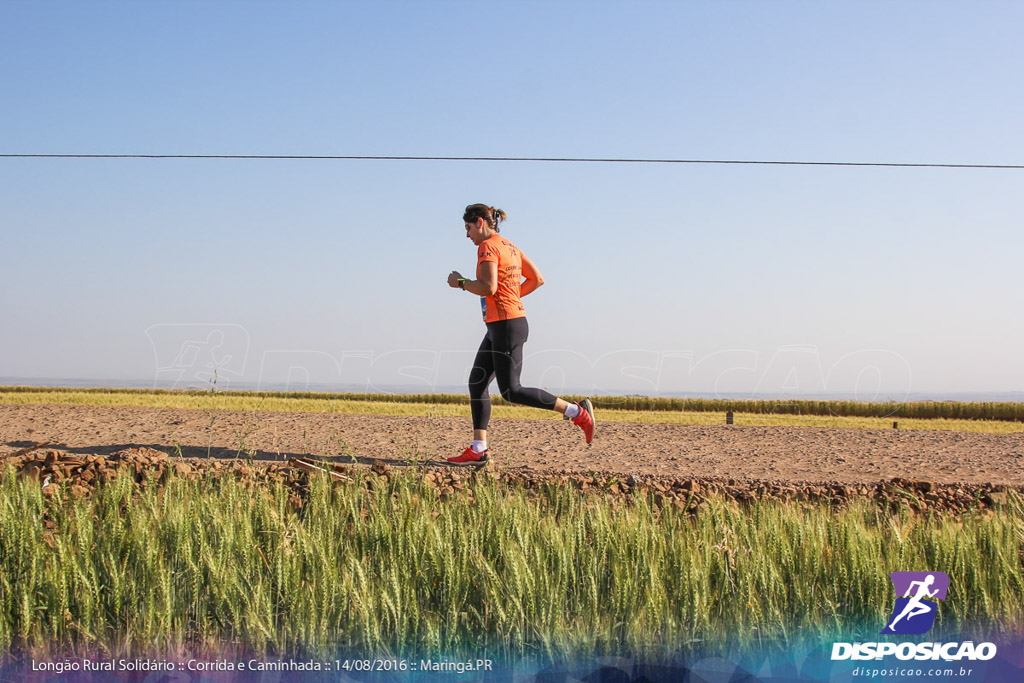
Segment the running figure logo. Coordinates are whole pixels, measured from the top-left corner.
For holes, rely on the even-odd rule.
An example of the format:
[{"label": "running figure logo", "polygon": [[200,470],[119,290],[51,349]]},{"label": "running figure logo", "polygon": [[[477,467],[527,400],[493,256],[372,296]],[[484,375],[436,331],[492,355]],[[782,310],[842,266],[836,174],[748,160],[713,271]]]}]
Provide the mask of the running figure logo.
[{"label": "running figure logo", "polygon": [[933,626],[937,608],[937,600],[945,600],[950,579],[944,572],[894,572],[890,574],[895,590],[896,599],[892,615],[888,624],[881,634],[919,635],[926,632]]}]

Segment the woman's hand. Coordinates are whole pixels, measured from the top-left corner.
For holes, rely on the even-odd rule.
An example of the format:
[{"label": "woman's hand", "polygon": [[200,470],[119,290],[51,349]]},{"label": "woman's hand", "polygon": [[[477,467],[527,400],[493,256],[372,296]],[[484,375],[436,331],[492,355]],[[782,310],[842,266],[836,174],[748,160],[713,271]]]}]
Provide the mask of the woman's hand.
[{"label": "woman's hand", "polygon": [[459,288],[458,281],[465,278],[457,271],[452,271],[449,275],[447,281],[449,286],[453,288]]}]

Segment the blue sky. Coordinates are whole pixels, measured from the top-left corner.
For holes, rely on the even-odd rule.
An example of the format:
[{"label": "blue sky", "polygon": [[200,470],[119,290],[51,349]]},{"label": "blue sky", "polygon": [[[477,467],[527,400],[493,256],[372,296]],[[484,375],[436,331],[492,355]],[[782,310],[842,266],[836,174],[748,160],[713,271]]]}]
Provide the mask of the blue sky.
[{"label": "blue sky", "polygon": [[[558,390],[651,393],[831,393],[1012,391],[1024,388],[1024,365],[1016,359],[1024,330],[1019,272],[1024,171],[870,168],[343,161],[0,159],[0,220],[6,284],[0,297],[0,376],[135,380],[196,385],[217,365],[219,386],[333,384],[431,388],[461,384],[483,330],[475,300],[444,285],[449,270],[473,271],[474,253],[459,221],[464,205],[482,200],[509,212],[505,233],[539,265],[548,283],[525,301],[532,329],[523,380]],[[1024,97],[1017,86],[1024,10],[1018,3],[852,2],[707,3],[249,2],[0,3],[0,154],[117,153],[629,157],[1024,164]]]}]

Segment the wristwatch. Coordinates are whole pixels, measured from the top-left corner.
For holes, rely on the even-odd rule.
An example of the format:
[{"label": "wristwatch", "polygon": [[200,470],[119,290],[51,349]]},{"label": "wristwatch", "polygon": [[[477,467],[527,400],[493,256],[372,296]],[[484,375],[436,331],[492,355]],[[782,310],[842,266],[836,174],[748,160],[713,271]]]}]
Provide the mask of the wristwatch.
[{"label": "wristwatch", "polygon": [[457,280],[459,288],[465,291],[465,284],[468,280],[468,278],[460,278]]}]

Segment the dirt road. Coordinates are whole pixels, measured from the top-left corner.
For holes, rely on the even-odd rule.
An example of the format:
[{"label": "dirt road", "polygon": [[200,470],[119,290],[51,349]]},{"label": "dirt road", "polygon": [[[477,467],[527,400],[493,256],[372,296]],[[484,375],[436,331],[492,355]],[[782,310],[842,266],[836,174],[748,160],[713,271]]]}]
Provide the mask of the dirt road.
[{"label": "dirt road", "polygon": [[[834,482],[863,485],[897,477],[946,484],[981,484],[1024,485],[1024,434],[998,435],[963,432],[780,427],[703,426],[599,422],[594,444],[586,446],[578,429],[561,420],[494,419],[491,424],[490,437],[495,467],[526,472],[594,473],[683,478],[787,481],[794,483]],[[395,467],[429,460],[436,464],[464,449],[471,432],[466,418],[401,417],[313,413],[230,411],[54,405],[0,406],[0,455],[10,454],[24,446],[49,441],[70,453],[109,454],[130,447],[145,446],[190,457],[251,457],[267,461],[307,455],[335,458],[340,462],[381,460]]]}]

